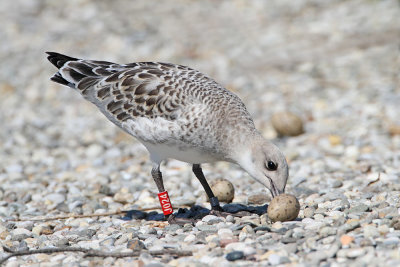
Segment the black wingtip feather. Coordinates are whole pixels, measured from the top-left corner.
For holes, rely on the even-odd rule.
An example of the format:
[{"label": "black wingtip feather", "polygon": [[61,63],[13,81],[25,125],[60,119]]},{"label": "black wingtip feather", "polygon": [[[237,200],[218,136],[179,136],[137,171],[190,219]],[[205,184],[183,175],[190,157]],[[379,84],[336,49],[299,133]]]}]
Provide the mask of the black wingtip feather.
[{"label": "black wingtip feather", "polygon": [[61,68],[66,62],[71,61],[75,61],[79,60],[79,59],[71,57],[55,52],[46,52],[48,55],[47,59],[55,66],[58,68]]},{"label": "black wingtip feather", "polygon": [[50,78],[50,80],[51,80],[60,84],[67,85],[65,86],[70,86],[71,88],[71,84],[66,80],[58,73],[55,74],[55,75]]}]

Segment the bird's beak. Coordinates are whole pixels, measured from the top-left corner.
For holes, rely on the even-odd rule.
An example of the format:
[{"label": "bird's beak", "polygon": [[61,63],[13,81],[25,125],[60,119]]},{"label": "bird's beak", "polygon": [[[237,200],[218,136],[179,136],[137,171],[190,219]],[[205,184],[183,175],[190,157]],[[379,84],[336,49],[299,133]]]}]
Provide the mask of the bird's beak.
[{"label": "bird's beak", "polygon": [[271,193],[272,197],[273,198],[274,198],[282,193],[283,192],[280,192],[276,186],[271,178],[267,176],[268,180],[269,178],[270,184],[270,189],[269,189]]}]

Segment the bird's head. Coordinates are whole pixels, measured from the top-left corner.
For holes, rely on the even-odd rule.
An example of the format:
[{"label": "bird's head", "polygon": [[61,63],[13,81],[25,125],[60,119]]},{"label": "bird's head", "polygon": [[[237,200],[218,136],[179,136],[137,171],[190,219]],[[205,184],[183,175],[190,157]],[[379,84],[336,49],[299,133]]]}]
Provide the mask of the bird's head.
[{"label": "bird's head", "polygon": [[241,154],[237,156],[236,162],[256,180],[269,189],[273,197],[283,193],[284,192],[288,177],[288,165],[284,156],[277,146],[262,137],[257,138],[251,138],[247,144],[242,146]]}]

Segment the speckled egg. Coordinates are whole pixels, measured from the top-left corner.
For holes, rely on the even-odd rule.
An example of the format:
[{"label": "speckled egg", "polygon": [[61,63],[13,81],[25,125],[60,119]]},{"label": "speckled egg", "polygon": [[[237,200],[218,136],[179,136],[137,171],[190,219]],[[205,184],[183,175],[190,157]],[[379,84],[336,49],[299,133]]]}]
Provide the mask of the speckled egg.
[{"label": "speckled egg", "polygon": [[267,214],[268,212],[268,216],[273,222],[280,221],[290,221],[296,219],[299,213],[300,209],[300,205],[296,197],[292,195],[288,194],[282,194],[278,196],[274,198],[273,198],[268,207]]},{"label": "speckled egg", "polygon": [[210,182],[210,186],[214,194],[218,199],[219,201],[229,203],[233,201],[235,191],[234,188],[233,184],[229,181],[223,178],[218,178]]},{"label": "speckled egg", "polygon": [[272,115],[271,120],[272,125],[278,134],[278,135],[283,136],[297,136],[303,133],[304,132],[302,119],[300,117],[293,113],[288,111],[283,111],[285,112],[278,112]]}]

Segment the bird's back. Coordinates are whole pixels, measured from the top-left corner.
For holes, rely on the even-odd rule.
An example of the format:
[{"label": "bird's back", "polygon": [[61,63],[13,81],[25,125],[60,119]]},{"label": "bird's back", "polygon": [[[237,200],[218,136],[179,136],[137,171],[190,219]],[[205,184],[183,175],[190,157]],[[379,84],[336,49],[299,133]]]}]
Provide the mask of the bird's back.
[{"label": "bird's back", "polygon": [[227,151],[222,151],[226,142],[230,142],[236,132],[255,130],[253,122],[242,101],[235,95],[221,86],[213,80],[200,72],[184,66],[157,62],[141,62],[122,65],[104,61],[82,60],[55,53],[49,52],[48,60],[60,70],[51,79],[56,82],[76,89],[89,101],[96,105],[106,117],[125,131],[136,137],[145,144],[160,144],[176,146],[182,149],[188,149],[192,147],[212,153],[216,153],[216,158]]}]

